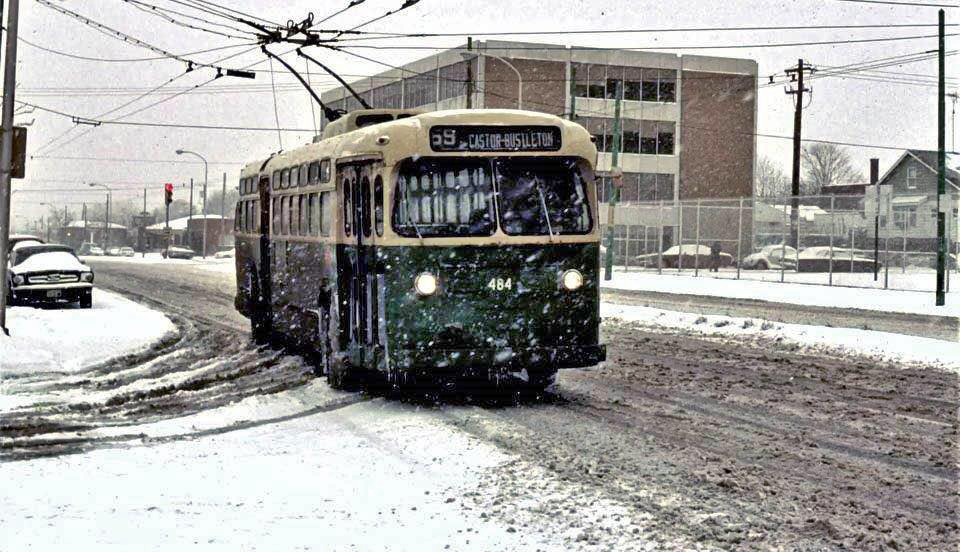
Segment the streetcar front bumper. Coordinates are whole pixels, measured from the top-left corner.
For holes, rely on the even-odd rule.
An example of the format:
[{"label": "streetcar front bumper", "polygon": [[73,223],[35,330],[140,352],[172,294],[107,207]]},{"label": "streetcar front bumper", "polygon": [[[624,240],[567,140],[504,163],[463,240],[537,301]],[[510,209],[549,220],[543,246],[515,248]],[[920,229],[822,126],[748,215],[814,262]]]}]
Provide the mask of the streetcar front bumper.
[{"label": "streetcar front bumper", "polygon": [[527,368],[573,368],[593,366],[607,359],[605,345],[582,345],[576,346],[511,348],[436,349],[405,349],[393,351],[391,355],[391,367],[402,370],[430,373],[457,372],[471,372],[480,369],[501,369],[507,371],[517,371]]}]

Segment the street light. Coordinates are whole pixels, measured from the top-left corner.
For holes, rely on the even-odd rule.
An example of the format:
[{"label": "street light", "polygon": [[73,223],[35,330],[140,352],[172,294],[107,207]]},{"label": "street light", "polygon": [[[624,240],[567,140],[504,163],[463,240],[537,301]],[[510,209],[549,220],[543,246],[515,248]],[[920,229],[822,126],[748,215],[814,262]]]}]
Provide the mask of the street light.
[{"label": "street light", "polygon": [[467,60],[472,60],[474,56],[470,55],[474,53],[480,56],[490,57],[491,58],[496,59],[508,66],[516,75],[518,83],[517,109],[522,109],[522,90],[523,82],[521,74],[516,67],[505,59],[499,56],[480,51],[467,53],[461,52],[462,57]]},{"label": "street light", "polygon": [[91,187],[100,187],[107,190],[107,196],[105,212],[105,222],[106,222],[104,231],[103,244],[104,254],[106,254],[109,242],[110,218],[110,209],[112,193],[112,189],[108,185],[97,183],[87,183]]},{"label": "street light", "polygon": [[181,149],[177,149],[176,152],[177,155],[189,154],[198,157],[203,162],[204,166],[203,197],[203,232],[202,257],[206,258],[207,240],[207,188],[208,166],[207,160],[201,155],[193,151]]}]

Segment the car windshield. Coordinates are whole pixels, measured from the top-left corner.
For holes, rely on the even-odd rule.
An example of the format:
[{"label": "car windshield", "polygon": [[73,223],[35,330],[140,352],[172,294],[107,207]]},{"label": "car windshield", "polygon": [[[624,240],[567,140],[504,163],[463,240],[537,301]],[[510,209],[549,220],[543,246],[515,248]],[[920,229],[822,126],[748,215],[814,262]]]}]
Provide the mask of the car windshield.
[{"label": "car windshield", "polygon": [[401,167],[394,200],[393,225],[399,235],[410,237],[471,236],[491,236],[496,228],[494,198],[494,188],[498,193],[500,225],[508,235],[582,234],[590,232],[592,225],[585,184],[575,160],[562,158],[531,158],[505,157],[492,159],[424,158],[405,162]]},{"label": "car windshield", "polygon": [[401,167],[395,198],[393,216],[394,229],[398,234],[409,237],[464,236],[488,236],[493,234],[495,228],[491,166],[487,159],[421,159],[407,162]]},{"label": "car windshield", "polygon": [[575,160],[554,158],[499,158],[495,162],[500,205],[500,222],[505,233],[515,235],[583,234],[591,231],[592,223],[586,192],[586,187]]}]

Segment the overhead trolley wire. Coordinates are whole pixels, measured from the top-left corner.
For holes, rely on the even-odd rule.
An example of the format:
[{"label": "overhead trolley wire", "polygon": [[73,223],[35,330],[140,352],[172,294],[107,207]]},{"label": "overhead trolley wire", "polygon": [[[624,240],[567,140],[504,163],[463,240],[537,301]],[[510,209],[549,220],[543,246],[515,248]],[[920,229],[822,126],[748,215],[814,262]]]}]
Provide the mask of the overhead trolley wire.
[{"label": "overhead trolley wire", "polygon": [[[248,40],[255,37],[252,32],[244,29],[240,29],[227,25],[202,19],[190,15],[160,7],[136,0],[121,0],[139,10],[164,20],[170,23],[187,28],[204,32],[228,38],[244,40]],[[240,36],[217,30],[211,29],[179,20],[167,13],[167,12],[176,14],[182,17],[202,21],[209,25],[221,26],[237,32],[243,33],[247,36]]]}]

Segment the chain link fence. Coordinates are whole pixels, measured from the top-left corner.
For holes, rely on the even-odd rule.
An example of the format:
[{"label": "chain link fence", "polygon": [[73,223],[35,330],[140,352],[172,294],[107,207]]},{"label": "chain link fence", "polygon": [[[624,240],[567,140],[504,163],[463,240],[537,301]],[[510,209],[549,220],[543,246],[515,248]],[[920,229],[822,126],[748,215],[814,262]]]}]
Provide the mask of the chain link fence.
[{"label": "chain link fence", "polygon": [[[679,274],[708,277],[890,289],[933,291],[936,285],[937,245],[937,198],[936,194],[893,195],[888,193],[880,197],[869,195],[836,195],[633,203],[617,204],[614,222],[614,271]],[[954,194],[943,197],[941,210],[946,213],[947,265],[956,283],[960,282],[960,248],[958,244],[958,196]],[[606,237],[606,205],[601,208],[604,236]]]}]

